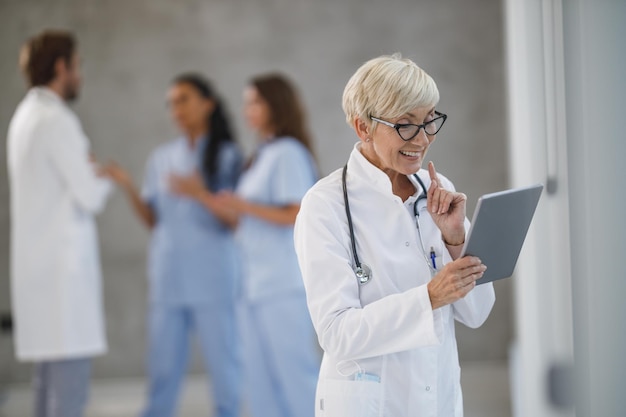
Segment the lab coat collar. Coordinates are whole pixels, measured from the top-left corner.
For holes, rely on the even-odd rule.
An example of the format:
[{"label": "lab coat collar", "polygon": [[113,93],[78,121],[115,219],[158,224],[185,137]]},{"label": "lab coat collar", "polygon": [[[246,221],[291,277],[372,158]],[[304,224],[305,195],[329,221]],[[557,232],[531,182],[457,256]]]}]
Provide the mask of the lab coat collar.
[{"label": "lab coat collar", "polygon": [[[367,160],[361,152],[361,142],[355,144],[351,154],[348,163],[349,178],[351,173],[353,173],[352,181],[363,182],[369,184],[384,194],[393,195],[391,181],[387,174]],[[422,188],[414,177],[411,175],[407,178],[413,183],[417,190],[414,198],[422,192]],[[424,170],[420,170],[418,174],[423,181],[427,188],[430,182],[425,180],[422,174]]]},{"label": "lab coat collar", "polygon": [[[427,191],[430,186],[431,181],[427,170],[421,169],[416,173],[425,185]],[[424,191],[419,183],[415,178],[413,174],[407,177],[412,183],[415,187],[417,191],[415,195],[415,199],[419,196],[424,193]]]},{"label": "lab coat collar", "polygon": [[355,144],[348,162],[348,180],[371,185],[379,191],[385,194],[392,194],[392,187],[390,179],[384,172],[367,160],[361,152],[361,143],[359,142]]},{"label": "lab coat collar", "polygon": [[28,93],[28,95],[39,97],[46,99],[59,104],[67,108],[67,104],[64,99],[51,89],[45,86],[37,86],[31,88]]}]

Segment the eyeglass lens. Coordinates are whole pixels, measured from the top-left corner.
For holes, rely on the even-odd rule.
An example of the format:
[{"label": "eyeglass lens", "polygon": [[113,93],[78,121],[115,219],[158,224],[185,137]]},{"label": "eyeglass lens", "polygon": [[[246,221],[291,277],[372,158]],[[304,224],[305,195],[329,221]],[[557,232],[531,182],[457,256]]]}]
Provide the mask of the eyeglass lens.
[{"label": "eyeglass lens", "polygon": [[[422,126],[409,124],[407,125],[402,125],[398,126],[397,130],[400,136],[405,140],[409,140],[417,135]],[[436,134],[440,129],[444,121],[444,117],[438,117],[431,121],[432,122],[427,122],[424,127],[426,133],[430,135]]]}]

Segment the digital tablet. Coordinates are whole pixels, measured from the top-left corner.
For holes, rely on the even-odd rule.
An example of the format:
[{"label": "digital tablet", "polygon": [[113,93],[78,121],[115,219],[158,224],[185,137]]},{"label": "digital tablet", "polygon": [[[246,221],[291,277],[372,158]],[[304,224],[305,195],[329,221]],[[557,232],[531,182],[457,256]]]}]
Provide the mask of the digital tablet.
[{"label": "digital tablet", "polygon": [[523,244],[543,189],[543,185],[539,184],[532,186],[483,195],[478,201],[470,229],[467,235],[461,256],[478,256],[487,268],[482,278],[476,281],[477,285],[509,277],[512,275]]}]

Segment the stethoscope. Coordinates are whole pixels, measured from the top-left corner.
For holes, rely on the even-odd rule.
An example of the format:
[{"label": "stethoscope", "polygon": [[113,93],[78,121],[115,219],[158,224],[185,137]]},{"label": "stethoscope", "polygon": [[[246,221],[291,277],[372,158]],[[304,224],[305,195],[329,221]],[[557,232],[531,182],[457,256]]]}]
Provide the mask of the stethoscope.
[{"label": "stethoscope", "polygon": [[[357,278],[359,284],[363,285],[368,283],[372,278],[372,269],[366,264],[361,262],[358,256],[356,246],[356,242],[353,223],[349,203],[347,188],[347,163],[343,169],[342,178],[343,196],[351,243],[352,252],[355,264],[354,268],[354,272]],[[417,174],[413,174],[413,176],[421,187],[422,191],[414,203],[413,210],[416,221],[420,244],[424,258],[432,273],[437,273],[434,251],[431,247],[430,259],[427,257],[425,247],[422,238],[421,230],[419,222],[419,216],[418,203],[422,200],[427,199],[427,188],[421,179]]]}]

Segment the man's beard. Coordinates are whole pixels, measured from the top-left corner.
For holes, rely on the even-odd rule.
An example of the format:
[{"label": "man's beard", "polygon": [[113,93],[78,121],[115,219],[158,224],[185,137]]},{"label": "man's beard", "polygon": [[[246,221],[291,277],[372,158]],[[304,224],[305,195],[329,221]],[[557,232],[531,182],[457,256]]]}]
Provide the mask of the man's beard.
[{"label": "man's beard", "polygon": [[79,95],[79,87],[77,83],[69,82],[65,84],[63,93],[63,97],[65,101],[69,102],[73,102],[77,100]]}]

